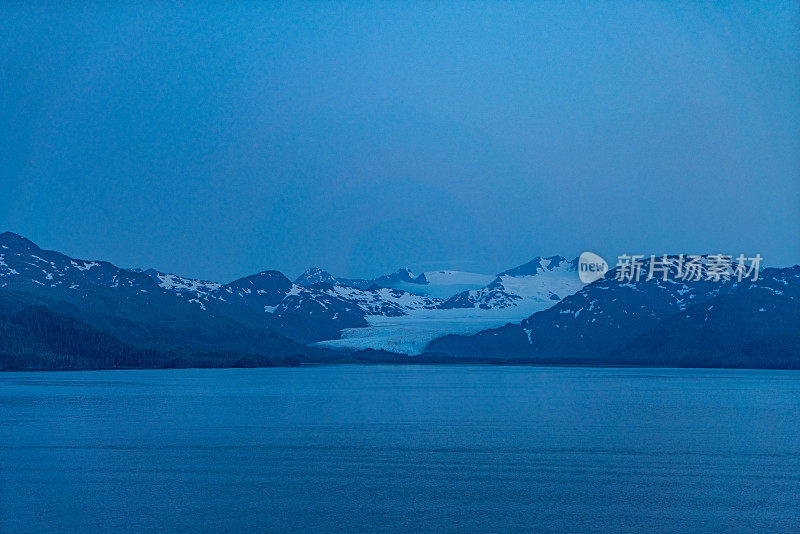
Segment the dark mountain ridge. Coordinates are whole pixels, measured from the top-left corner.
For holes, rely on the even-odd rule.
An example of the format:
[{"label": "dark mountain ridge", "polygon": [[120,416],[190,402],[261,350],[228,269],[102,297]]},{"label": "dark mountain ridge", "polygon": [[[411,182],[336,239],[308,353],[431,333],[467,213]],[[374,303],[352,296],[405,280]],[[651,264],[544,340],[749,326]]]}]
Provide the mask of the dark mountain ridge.
[{"label": "dark mountain ridge", "polygon": [[590,284],[546,310],[536,313],[521,322],[483,331],[471,336],[448,335],[433,341],[426,347],[428,352],[449,355],[453,358],[487,358],[497,360],[519,360],[544,363],[582,362],[635,365],[698,365],[795,368],[800,360],[800,323],[797,319],[800,307],[796,294],[800,285],[797,266],[784,269],[764,269],[758,281],[729,279],[710,282],[704,269],[699,281],[677,280],[674,265],[671,280],[658,277],[633,282],[616,280],[617,270],[611,271],[607,277]]},{"label": "dark mountain ridge", "polygon": [[[417,295],[372,282],[368,289],[348,285],[318,269],[294,283],[278,271],[268,270],[224,284],[190,279],[154,270],[123,269],[104,261],[79,260],[55,251],[43,250],[25,238],[9,232],[0,234],[0,326],[5,337],[0,346],[0,366],[7,368],[101,368],[119,366],[187,366],[272,365],[308,361],[359,361],[373,357],[381,361],[411,361],[385,351],[335,351],[307,346],[319,340],[338,339],[343,328],[365,327],[368,314],[397,318],[412,310],[493,309],[511,305],[534,294],[543,309],[522,321],[469,336],[448,335],[432,341],[418,361],[467,361],[796,368],[800,359],[800,267],[764,270],[757,281],[726,276],[714,281],[705,263],[697,280],[680,279],[676,264],[670,265],[670,276],[635,281],[617,280],[617,269],[590,285],[575,286],[575,262],[562,257],[538,258],[501,274],[485,288],[463,292],[463,303]],[[382,278],[384,284],[424,284],[428,281],[403,269]]]}]

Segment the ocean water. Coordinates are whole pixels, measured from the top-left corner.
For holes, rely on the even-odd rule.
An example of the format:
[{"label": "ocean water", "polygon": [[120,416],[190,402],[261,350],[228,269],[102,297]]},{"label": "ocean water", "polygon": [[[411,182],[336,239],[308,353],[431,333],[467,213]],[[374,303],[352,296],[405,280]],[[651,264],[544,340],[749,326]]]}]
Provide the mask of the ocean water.
[{"label": "ocean water", "polygon": [[379,532],[662,531],[800,532],[800,372],[783,371],[559,368],[498,366],[338,366],[274,369],[118,371],[47,373],[0,373],[0,532],[227,532]]}]

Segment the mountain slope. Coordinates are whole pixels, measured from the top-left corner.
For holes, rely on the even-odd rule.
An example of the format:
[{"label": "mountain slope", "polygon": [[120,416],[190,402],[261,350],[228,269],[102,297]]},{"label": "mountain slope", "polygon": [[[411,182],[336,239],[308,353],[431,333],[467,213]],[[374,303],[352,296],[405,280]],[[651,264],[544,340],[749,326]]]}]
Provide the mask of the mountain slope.
[{"label": "mountain slope", "polygon": [[698,367],[731,367],[800,368],[800,266],[786,269],[765,269],[757,281],[740,284],[730,293],[722,295],[703,303],[694,305],[649,329],[622,348],[612,353],[615,358],[628,362],[656,364],[668,362],[674,363],[675,355],[680,355],[679,365]]},{"label": "mountain slope", "polygon": [[149,269],[145,272],[161,282],[160,287],[179,296],[191,296],[186,300],[201,310],[215,316],[225,317],[250,326],[273,329],[301,343],[309,343],[321,340],[338,338],[342,329],[366,326],[364,314],[359,307],[341,299],[333,293],[300,286],[293,283],[279,271],[269,270],[243,277],[226,284],[219,284],[160,273]]},{"label": "mountain slope", "polygon": [[426,350],[454,357],[547,362],[606,363],[637,365],[677,365],[761,367],[793,367],[797,365],[800,306],[797,299],[798,267],[788,269],[765,269],[758,282],[729,280],[696,282],[674,280],[651,279],[633,283],[614,280],[616,271],[560,302],[550,309],[537,313],[522,322],[484,331],[472,336],[445,336],[430,343]]},{"label": "mountain slope", "polygon": [[294,283],[301,286],[310,287],[320,283],[325,284],[352,287],[359,289],[367,289],[374,284],[372,280],[358,279],[352,279],[336,277],[326,271],[319,268],[310,268],[298,277]]},{"label": "mountain slope", "polygon": [[556,302],[580,289],[583,285],[576,274],[577,259],[569,261],[559,255],[548,258],[537,257],[523,265],[501,273],[488,285],[480,289],[465,291],[455,295],[448,299],[441,305],[441,309],[466,308],[494,309],[518,307],[528,314],[550,307]]},{"label": "mountain slope", "polygon": [[497,358],[545,358],[549,357],[570,358],[597,357],[632,340],[639,334],[666,318],[694,303],[704,301],[731,290],[732,283],[704,281],[692,282],[677,281],[674,276],[677,269],[673,266],[673,278],[666,281],[658,277],[633,284],[615,280],[617,270],[610,272],[607,277],[588,285],[573,295],[568,296],[550,308],[534,314],[521,322],[482,332],[468,338],[449,336],[436,340],[428,346],[428,350],[458,355],[481,356]]},{"label": "mountain slope", "polygon": [[169,290],[181,295],[186,295],[191,299],[198,299],[220,288],[221,284],[212,281],[192,279],[184,277],[174,274],[161,272],[154,269],[148,269],[143,271],[136,269],[130,269],[134,272],[142,272],[148,275],[163,289]]},{"label": "mountain slope", "polygon": [[143,347],[123,341],[114,335],[81,320],[81,311],[66,303],[54,302],[24,293],[0,290],[0,369],[10,370],[37,369],[91,369],[122,368],[264,366],[293,364],[315,352],[293,344],[287,340],[281,342],[268,335],[261,335],[261,342],[271,343],[267,351],[259,351],[258,340],[247,346],[241,346],[236,350],[214,350],[207,346],[180,343],[167,347],[158,345],[153,338]]},{"label": "mountain slope", "polygon": [[[550,307],[561,298],[575,292],[582,286],[573,262],[556,256],[549,258],[535,258],[526,264],[502,273],[495,277],[455,271],[432,271],[416,277],[406,270],[401,270],[397,277],[405,280],[405,285],[418,293],[450,293],[451,297],[445,300],[431,298],[412,307],[405,306],[402,314],[386,313],[376,315],[368,314],[369,328],[345,330],[341,339],[322,342],[323,346],[356,349],[381,349],[410,354],[420,354],[429,342],[447,333],[469,335],[528,317],[533,313]],[[462,290],[452,296],[453,288]],[[401,298],[408,299],[407,293]]]},{"label": "mountain slope", "polygon": [[255,323],[235,319],[227,314],[205,309],[179,295],[180,291],[163,289],[150,275],[119,268],[107,262],[78,260],[57,252],[42,250],[31,242],[14,234],[0,234],[0,289],[14,292],[44,303],[52,309],[66,313],[95,328],[133,345],[170,350],[177,348],[212,351],[232,351],[252,354],[277,355],[312,352],[271,329],[278,321],[272,318]]}]

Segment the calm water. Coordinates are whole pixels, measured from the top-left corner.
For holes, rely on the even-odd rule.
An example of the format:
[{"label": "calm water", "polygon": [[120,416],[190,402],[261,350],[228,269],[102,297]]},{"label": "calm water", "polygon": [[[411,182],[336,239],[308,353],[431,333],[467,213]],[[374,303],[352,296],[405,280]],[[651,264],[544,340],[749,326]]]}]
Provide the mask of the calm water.
[{"label": "calm water", "polygon": [[49,531],[344,531],[711,531],[800,531],[800,372],[601,369],[469,366],[323,366],[291,369],[125,371],[0,374],[0,530],[4,532]]}]

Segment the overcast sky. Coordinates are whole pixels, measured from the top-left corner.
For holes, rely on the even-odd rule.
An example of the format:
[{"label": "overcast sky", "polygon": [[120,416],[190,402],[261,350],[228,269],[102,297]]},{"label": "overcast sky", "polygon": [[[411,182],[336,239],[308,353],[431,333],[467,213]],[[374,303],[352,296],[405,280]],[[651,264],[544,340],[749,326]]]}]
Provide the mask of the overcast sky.
[{"label": "overcast sky", "polygon": [[613,262],[619,253],[761,253],[769,265],[800,263],[800,9],[797,3],[726,4],[608,3],[475,3],[438,6],[431,3],[290,4],[214,3],[186,8],[154,4],[141,8],[19,3],[0,6],[0,230],[16,231],[43,246],[76,256],[224,281],[272,267],[293,277],[313,265],[340,275],[369,276],[407,266],[417,270],[452,268],[494,273],[543,254],[573,257],[590,248]]}]

